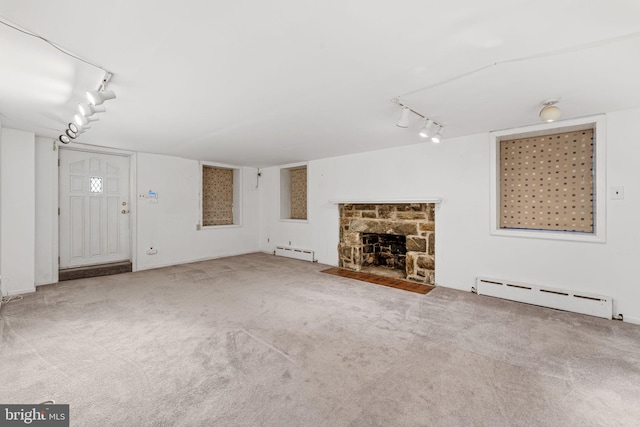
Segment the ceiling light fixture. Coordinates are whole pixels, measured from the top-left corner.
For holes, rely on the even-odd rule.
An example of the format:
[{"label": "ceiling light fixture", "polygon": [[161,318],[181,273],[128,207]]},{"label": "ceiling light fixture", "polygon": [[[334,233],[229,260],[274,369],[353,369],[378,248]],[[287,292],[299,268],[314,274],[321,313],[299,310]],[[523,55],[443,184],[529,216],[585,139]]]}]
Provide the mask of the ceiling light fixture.
[{"label": "ceiling light fixture", "polygon": [[81,114],[86,117],[89,116],[106,111],[105,107],[101,105],[92,105],[85,103],[83,104],[79,104],[78,109],[80,113]]},{"label": "ceiling light fixture", "polygon": [[99,91],[88,91],[86,95],[90,105],[97,106],[102,105],[105,101],[116,98],[115,92],[108,90],[103,90]]},{"label": "ceiling light fixture", "polygon": [[435,134],[431,137],[431,141],[434,143],[440,143],[442,138],[443,127],[439,125],[438,129]]},{"label": "ceiling light fixture", "polygon": [[86,117],[80,114],[75,114],[74,117],[75,123],[79,126],[85,127],[89,122],[100,120],[98,116],[90,116]]},{"label": "ceiling light fixture", "polygon": [[425,119],[424,124],[419,133],[419,137],[420,136],[424,138],[428,138],[431,136],[434,124],[434,122],[433,121],[429,119]]},{"label": "ceiling light fixture", "polygon": [[[391,101],[402,107],[402,113],[400,119],[396,124],[398,127],[405,128],[409,127],[410,112],[424,119],[424,124],[419,132],[419,136],[426,138],[431,138],[431,142],[438,143],[441,141],[441,135],[444,128],[443,125],[414,110],[401,102],[399,98],[396,98]],[[437,128],[437,132],[433,134],[434,128]]]},{"label": "ceiling light fixture", "polygon": [[[91,127],[89,124],[85,125],[78,125],[75,123],[71,123],[70,125],[72,125],[78,130],[74,132],[77,135],[79,135],[86,132],[87,130],[91,128]],[[69,129],[73,130],[70,126]]]},{"label": "ceiling light fixture", "polygon": [[[79,113],[74,115],[72,122],[68,124],[68,127],[63,134],[59,136],[58,140],[64,144],[68,144],[73,140],[90,128],[89,122],[100,120],[96,113],[106,112],[106,108],[101,105],[107,100],[116,98],[115,92],[105,89],[113,74],[105,70],[105,74],[96,91],[87,91],[88,103],[79,104],[78,109]],[[87,62],[80,58],[75,58]],[[88,64],[95,65],[90,63]]]},{"label": "ceiling light fixture", "polygon": [[[106,87],[112,77],[112,73],[99,65],[88,60],[65,49],[55,43],[39,34],[25,30],[18,26],[1,19],[0,24],[4,25],[29,36],[42,40],[63,54],[101,70],[105,73],[96,91],[91,91],[87,92],[87,97],[91,106],[97,106],[102,104],[107,100],[116,98],[116,94],[110,90],[106,90]],[[98,119],[78,120],[78,114],[74,118],[78,126],[71,122],[63,134],[59,135],[58,140],[64,144],[69,144],[71,140],[88,128],[86,125],[89,121],[93,121]],[[103,107],[90,109],[87,104],[80,106],[80,111],[82,116],[91,116],[98,112],[105,112]]]},{"label": "ceiling light fixture", "polygon": [[397,126],[403,128],[407,128],[409,125],[409,118],[411,111],[409,108],[405,107],[402,110],[401,116],[397,123],[396,124]]},{"label": "ceiling light fixture", "polygon": [[556,98],[551,100],[547,100],[542,103],[543,107],[540,111],[539,114],[540,119],[547,122],[551,122],[555,121],[560,118],[561,114],[561,110],[555,105],[559,102]]}]

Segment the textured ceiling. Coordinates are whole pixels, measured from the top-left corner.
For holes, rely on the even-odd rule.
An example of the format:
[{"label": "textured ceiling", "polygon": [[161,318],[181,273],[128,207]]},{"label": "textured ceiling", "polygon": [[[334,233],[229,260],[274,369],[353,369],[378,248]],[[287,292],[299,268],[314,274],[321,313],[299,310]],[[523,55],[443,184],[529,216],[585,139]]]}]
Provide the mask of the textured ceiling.
[{"label": "textured ceiling", "polygon": [[[448,138],[536,123],[542,100],[559,97],[564,119],[640,106],[640,4],[637,0],[597,1],[538,0],[430,1],[253,1],[218,2],[194,0],[178,2],[60,0],[52,3],[35,0],[0,0],[0,17],[114,73],[109,86],[119,97],[105,104],[107,111],[75,142],[241,165],[266,166],[418,143],[419,120],[415,117],[409,130],[395,127],[401,109],[390,101],[397,96],[414,109],[445,124],[444,144]],[[5,126],[56,138],[72,117],[86,90],[96,89],[104,73],[100,69],[70,58],[45,42],[0,25],[0,119]]]}]

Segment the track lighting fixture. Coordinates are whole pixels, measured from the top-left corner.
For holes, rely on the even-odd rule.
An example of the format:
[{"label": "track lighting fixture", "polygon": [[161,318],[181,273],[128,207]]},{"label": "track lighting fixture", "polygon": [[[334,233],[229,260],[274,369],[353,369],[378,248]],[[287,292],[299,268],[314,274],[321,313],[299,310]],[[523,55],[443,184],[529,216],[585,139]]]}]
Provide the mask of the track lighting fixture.
[{"label": "track lighting fixture", "polygon": [[85,103],[83,104],[79,104],[78,109],[80,113],[81,114],[86,117],[91,116],[97,113],[104,112],[106,111],[105,107],[101,105],[92,105]]},{"label": "track lighting fixture", "polygon": [[407,128],[409,127],[410,117],[410,113],[413,113],[423,119],[424,123],[419,132],[419,136],[426,138],[430,138],[431,141],[438,144],[441,140],[444,127],[439,123],[418,112],[402,103],[399,98],[396,98],[391,101],[402,107],[402,113],[400,119],[396,124],[398,127]]},{"label": "track lighting fixture", "polygon": [[433,121],[429,119],[425,119],[424,124],[419,133],[419,137],[420,136],[424,138],[428,138],[431,136],[433,129],[434,123]]},{"label": "track lighting fixture", "polygon": [[399,127],[403,128],[407,128],[409,125],[409,118],[411,110],[409,108],[405,107],[402,110],[401,116],[399,120],[396,124]]},{"label": "track lighting fixture", "polygon": [[443,127],[441,126],[439,126],[435,134],[431,137],[431,141],[434,143],[440,143],[442,138]]},{"label": "track lighting fixture", "polygon": [[86,117],[80,114],[75,114],[74,119],[77,125],[81,126],[85,126],[90,122],[99,120],[99,117],[94,115],[95,116],[90,116]]},{"label": "track lighting fixture", "polygon": [[543,107],[540,111],[539,114],[540,119],[547,122],[551,122],[555,121],[560,118],[561,112],[559,108],[555,104],[559,103],[556,98],[551,100],[547,100],[542,103]]},{"label": "track lighting fixture", "polygon": [[78,109],[79,113],[74,115],[73,121],[69,123],[67,128],[64,133],[59,136],[58,141],[64,144],[68,144],[73,140],[90,128],[89,123],[100,119],[96,113],[106,112],[106,108],[101,105],[107,100],[116,98],[115,92],[105,89],[112,76],[111,72],[106,72],[97,90],[87,92],[88,103],[79,104]]},{"label": "track lighting fixture", "polygon": [[87,98],[90,104],[94,106],[102,105],[105,101],[116,98],[115,92],[108,90],[103,90],[99,91],[87,91]]},{"label": "track lighting fixture", "polygon": [[63,54],[103,71],[104,74],[96,90],[86,92],[88,103],[79,106],[80,114],[76,114],[73,121],[68,126],[58,137],[58,141],[64,144],[68,144],[80,134],[84,132],[89,128],[88,122],[97,120],[96,113],[105,111],[104,107],[101,106],[105,101],[116,98],[115,92],[107,90],[107,86],[113,76],[113,74],[95,63],[72,53],[61,47],[52,41],[40,35],[20,28],[3,20],[1,23],[11,28],[29,36],[42,40]]}]

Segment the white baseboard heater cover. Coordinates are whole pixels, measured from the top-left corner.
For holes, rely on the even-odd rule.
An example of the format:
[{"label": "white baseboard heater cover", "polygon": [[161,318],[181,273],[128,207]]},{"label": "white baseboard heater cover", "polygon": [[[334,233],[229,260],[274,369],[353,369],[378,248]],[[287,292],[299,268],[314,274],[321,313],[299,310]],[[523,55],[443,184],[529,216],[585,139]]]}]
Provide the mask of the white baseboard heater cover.
[{"label": "white baseboard heater cover", "polygon": [[314,251],[303,249],[296,248],[285,246],[277,246],[274,252],[275,255],[287,257],[312,262],[314,261]]},{"label": "white baseboard heater cover", "polygon": [[480,295],[484,295],[541,306],[611,319],[613,314],[611,297],[582,292],[514,282],[504,280],[481,277],[476,278],[476,292]]}]

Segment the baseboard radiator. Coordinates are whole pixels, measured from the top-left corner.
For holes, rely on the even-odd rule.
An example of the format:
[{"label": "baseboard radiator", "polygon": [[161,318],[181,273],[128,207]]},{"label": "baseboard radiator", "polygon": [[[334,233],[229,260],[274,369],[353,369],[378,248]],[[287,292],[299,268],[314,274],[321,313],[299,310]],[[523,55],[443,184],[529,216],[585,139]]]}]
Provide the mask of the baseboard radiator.
[{"label": "baseboard radiator", "polygon": [[313,262],[314,260],[314,251],[303,249],[296,248],[285,246],[277,246],[274,252],[274,255],[286,257]]},{"label": "baseboard radiator", "polygon": [[612,297],[543,286],[519,283],[497,279],[478,277],[476,281],[476,294],[496,297],[546,307],[590,315],[608,319],[612,319]]}]

